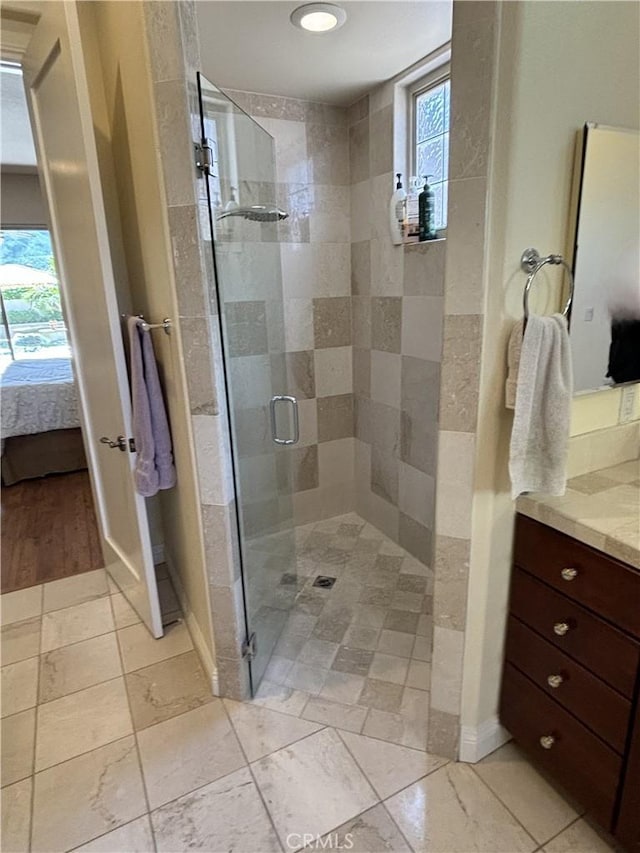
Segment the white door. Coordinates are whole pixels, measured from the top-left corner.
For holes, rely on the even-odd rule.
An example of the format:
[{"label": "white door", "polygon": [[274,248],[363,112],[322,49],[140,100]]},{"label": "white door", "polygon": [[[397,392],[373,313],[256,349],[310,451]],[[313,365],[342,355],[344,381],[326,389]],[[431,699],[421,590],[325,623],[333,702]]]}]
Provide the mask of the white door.
[{"label": "white door", "polygon": [[[62,286],[82,410],[82,423],[105,559],[108,572],[155,637],[163,633],[145,502],[135,491],[133,477],[134,455],[128,446],[132,433],[130,396],[112,262],[84,60],[75,2],[43,2],[42,13],[22,63],[35,141],[49,209],[53,243]],[[124,447],[111,448],[99,440],[104,436],[116,440],[122,435]]]}]

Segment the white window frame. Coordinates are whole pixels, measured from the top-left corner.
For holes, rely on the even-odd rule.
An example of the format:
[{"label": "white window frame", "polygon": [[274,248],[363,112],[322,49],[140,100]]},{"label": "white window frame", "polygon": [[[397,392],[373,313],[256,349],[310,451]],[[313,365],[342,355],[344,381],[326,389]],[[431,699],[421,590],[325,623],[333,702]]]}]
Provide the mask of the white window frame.
[{"label": "white window frame", "polygon": [[[451,68],[449,60],[407,86],[408,104],[407,145],[407,160],[410,176],[420,177],[417,173],[417,142],[416,138],[417,128],[417,113],[416,104],[419,96],[449,80]],[[446,227],[437,230],[438,237],[446,236]],[[449,184],[449,176],[447,175],[445,183]],[[450,126],[448,132],[450,133]]]}]

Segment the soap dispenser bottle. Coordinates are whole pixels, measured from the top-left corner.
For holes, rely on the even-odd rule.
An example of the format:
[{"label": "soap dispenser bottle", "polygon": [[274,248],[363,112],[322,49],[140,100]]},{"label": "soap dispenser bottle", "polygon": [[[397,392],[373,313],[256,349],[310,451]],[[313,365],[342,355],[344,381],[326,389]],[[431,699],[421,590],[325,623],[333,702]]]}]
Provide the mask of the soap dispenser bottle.
[{"label": "soap dispenser bottle", "polygon": [[437,236],[435,225],[435,195],[428,183],[428,179],[433,176],[426,175],[424,187],[418,198],[419,208],[419,241],[434,240]]},{"label": "soap dispenser bottle", "polygon": [[390,229],[392,241],[395,245],[399,245],[403,243],[404,237],[404,224],[406,216],[406,202],[407,194],[403,187],[401,180],[402,176],[401,173],[396,173],[397,181],[396,187],[391,197],[389,210],[390,222]]}]

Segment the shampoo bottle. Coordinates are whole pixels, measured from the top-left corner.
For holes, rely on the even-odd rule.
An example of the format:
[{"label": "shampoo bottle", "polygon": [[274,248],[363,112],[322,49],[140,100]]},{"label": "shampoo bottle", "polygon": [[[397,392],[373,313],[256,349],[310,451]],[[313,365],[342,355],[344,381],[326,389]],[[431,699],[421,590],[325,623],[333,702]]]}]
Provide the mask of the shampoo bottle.
[{"label": "shampoo bottle", "polygon": [[407,195],[403,187],[401,180],[401,173],[397,173],[397,181],[396,188],[391,197],[389,210],[390,220],[390,229],[392,241],[395,245],[399,245],[403,243],[404,237],[404,225],[406,214],[406,199]]},{"label": "shampoo bottle", "polygon": [[420,241],[431,240],[437,238],[437,233],[435,227],[435,195],[428,183],[428,179],[431,175],[426,175],[424,187],[418,198],[419,204],[419,237]]}]

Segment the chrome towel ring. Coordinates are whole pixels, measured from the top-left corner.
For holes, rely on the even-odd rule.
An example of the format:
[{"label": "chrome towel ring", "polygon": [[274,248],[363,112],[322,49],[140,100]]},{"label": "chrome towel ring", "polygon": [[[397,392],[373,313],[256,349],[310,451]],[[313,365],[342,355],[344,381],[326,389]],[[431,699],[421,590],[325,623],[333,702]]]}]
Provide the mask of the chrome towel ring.
[{"label": "chrome towel ring", "polygon": [[571,268],[561,255],[557,254],[551,254],[545,257],[541,257],[535,248],[528,248],[523,253],[521,257],[521,267],[528,275],[523,294],[523,307],[525,324],[529,316],[529,307],[528,300],[531,287],[537,273],[547,264],[562,266],[568,275],[569,281],[569,294],[562,313],[563,316],[568,319],[574,295],[574,280]]}]

